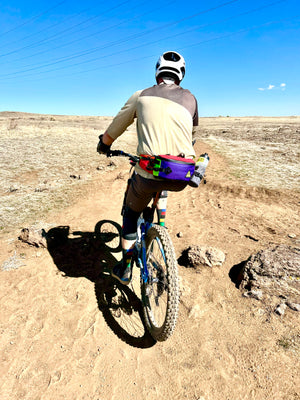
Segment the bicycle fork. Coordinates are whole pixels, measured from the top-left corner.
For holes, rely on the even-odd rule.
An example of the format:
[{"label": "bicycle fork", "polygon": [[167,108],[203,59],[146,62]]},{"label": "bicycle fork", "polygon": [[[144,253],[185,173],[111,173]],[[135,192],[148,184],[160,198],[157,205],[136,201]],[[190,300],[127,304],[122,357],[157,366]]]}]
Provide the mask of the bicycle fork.
[{"label": "bicycle fork", "polygon": [[144,222],[140,222],[142,223],[138,223],[138,239],[136,245],[136,257],[138,265],[141,270],[141,276],[144,283],[148,283],[149,274],[147,266],[146,244],[145,240],[146,234],[146,227]]}]

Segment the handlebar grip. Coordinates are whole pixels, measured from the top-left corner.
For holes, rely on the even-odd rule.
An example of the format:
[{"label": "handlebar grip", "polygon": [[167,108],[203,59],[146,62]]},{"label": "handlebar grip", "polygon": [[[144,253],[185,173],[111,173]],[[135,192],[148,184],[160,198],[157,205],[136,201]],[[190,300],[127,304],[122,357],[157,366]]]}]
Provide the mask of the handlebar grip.
[{"label": "handlebar grip", "polygon": [[107,152],[107,157],[118,156],[120,156],[124,155],[124,152],[120,150],[109,150],[111,151]]}]

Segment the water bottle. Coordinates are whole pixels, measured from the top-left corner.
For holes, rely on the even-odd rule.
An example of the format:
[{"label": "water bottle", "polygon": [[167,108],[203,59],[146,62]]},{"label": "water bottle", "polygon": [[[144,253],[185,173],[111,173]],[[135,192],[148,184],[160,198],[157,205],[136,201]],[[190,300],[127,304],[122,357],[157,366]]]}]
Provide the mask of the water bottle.
[{"label": "water bottle", "polygon": [[193,187],[198,187],[200,183],[204,176],[205,172],[207,166],[209,161],[209,157],[207,153],[203,154],[201,154],[197,161],[196,161],[194,174],[192,176],[189,182],[189,185]]}]

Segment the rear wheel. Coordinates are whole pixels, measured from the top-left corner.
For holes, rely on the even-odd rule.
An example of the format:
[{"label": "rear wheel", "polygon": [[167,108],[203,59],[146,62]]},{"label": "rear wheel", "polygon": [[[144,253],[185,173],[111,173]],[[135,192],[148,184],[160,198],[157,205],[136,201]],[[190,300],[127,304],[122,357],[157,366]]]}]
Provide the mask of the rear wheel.
[{"label": "rear wheel", "polygon": [[179,301],[179,290],[177,264],[174,248],[167,230],[163,227],[158,225],[153,225],[148,231],[146,237],[146,250],[147,266],[149,275],[147,283],[142,281],[142,294],[144,313],[147,327],[153,338],[159,341],[163,341],[169,338],[173,333],[177,320]]}]

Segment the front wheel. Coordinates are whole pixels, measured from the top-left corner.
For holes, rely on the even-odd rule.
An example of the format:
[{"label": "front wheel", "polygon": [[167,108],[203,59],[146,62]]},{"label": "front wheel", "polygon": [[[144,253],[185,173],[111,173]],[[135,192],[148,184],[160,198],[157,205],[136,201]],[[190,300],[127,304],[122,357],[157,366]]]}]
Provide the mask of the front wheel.
[{"label": "front wheel", "polygon": [[177,319],[179,303],[179,290],[177,264],[174,248],[167,230],[163,227],[158,225],[153,225],[148,231],[146,237],[146,254],[147,266],[149,275],[146,283],[142,281],[141,287],[144,312],[147,327],[154,340],[163,341],[169,338],[173,334]]}]

